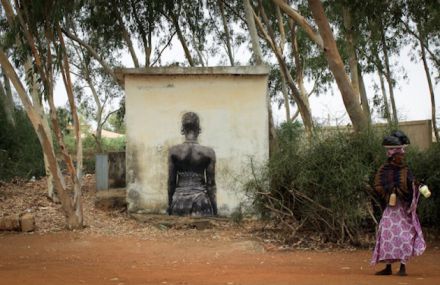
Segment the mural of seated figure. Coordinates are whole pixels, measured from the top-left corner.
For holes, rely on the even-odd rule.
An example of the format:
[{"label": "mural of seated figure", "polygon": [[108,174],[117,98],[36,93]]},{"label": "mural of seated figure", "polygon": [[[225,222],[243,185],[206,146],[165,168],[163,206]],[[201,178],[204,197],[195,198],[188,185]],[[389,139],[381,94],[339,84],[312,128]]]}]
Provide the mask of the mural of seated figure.
[{"label": "mural of seated figure", "polygon": [[197,138],[201,131],[198,114],[191,112],[187,112],[182,117],[182,126],[181,131],[185,138],[184,143],[173,146],[169,149],[168,162],[169,173],[168,180],[168,212],[170,215],[189,216],[210,216],[217,215],[215,172],[215,153],[212,148],[198,144]]}]

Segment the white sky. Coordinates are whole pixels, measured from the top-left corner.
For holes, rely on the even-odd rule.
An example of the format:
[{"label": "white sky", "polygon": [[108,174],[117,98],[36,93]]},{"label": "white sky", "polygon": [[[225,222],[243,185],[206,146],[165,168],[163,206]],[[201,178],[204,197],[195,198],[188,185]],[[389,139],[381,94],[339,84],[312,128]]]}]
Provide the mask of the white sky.
[{"label": "white sky", "polygon": [[[410,61],[409,52],[409,47],[402,51],[399,57],[391,58],[391,64],[397,65],[394,72],[395,77],[402,78],[402,72],[400,67],[403,66],[408,77],[407,79],[398,79],[398,85],[394,88],[395,99],[398,111],[398,116],[400,121],[420,120],[431,119],[431,108],[430,97],[425,73],[422,62],[415,63]],[[318,97],[314,96],[310,97],[310,102],[313,118],[320,123],[335,125],[336,124],[348,124],[349,120],[344,107],[340,93],[335,83],[333,86],[333,91],[328,94],[323,94]],[[176,37],[173,41],[172,47],[165,50],[162,56],[162,65],[165,66],[175,61],[183,62],[185,58],[182,48]],[[372,99],[374,95],[373,84],[379,85],[378,77],[376,74],[372,76],[368,75],[364,79],[370,104],[372,106]],[[67,100],[64,89],[63,82],[59,80],[55,92],[56,96],[55,101],[58,106],[66,104]],[[242,47],[234,51],[234,56],[242,65],[246,64],[249,60],[250,55],[246,47],[243,44]],[[273,104],[274,121],[277,125],[285,120],[285,114],[284,107],[278,109],[277,104]],[[435,89],[437,110],[438,118],[440,115],[440,84],[436,84]],[[122,61],[125,67],[133,67],[133,63],[128,53],[122,56]],[[208,65],[213,66],[219,63],[219,57],[208,58]],[[379,121],[376,113],[372,120]],[[138,53],[138,58],[142,59],[141,53]],[[118,105],[116,101],[114,108]],[[292,109],[291,114],[296,109]]]},{"label": "white sky", "polygon": [[[398,84],[394,89],[395,100],[399,121],[424,120],[431,119],[431,104],[429,91],[426,77],[422,62],[415,63],[411,61],[408,55],[408,48],[401,52],[400,56],[391,59],[394,63],[398,62],[399,66],[404,66],[408,78],[398,80]],[[344,107],[341,95],[335,83],[333,85],[333,94],[326,94],[319,97],[314,96],[310,97],[310,102],[313,118],[321,122],[325,121],[331,124],[345,124],[350,121]],[[372,108],[372,101],[374,94],[373,84],[380,86],[379,78],[377,74],[364,76],[364,80],[370,105]],[[434,88],[437,118],[440,118],[440,84],[436,84]],[[285,120],[285,113],[284,109],[277,110],[275,105],[273,112],[276,112],[276,122],[279,123]],[[377,114],[375,114],[373,119],[378,122]],[[402,77],[402,75],[395,71],[396,76]],[[389,101],[388,85],[386,85],[388,99]],[[432,75],[431,79],[435,85],[435,81]]]}]

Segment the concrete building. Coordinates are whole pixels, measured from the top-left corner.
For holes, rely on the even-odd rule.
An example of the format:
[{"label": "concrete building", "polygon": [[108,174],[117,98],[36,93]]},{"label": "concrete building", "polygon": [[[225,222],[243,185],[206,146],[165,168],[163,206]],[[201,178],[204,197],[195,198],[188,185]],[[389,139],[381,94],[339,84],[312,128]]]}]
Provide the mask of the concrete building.
[{"label": "concrete building", "polygon": [[126,155],[127,179],[127,198],[129,212],[154,213],[166,213],[168,198],[167,188],[168,170],[167,162],[168,150],[171,146],[182,143],[181,126],[181,118],[184,113],[189,111],[197,113],[200,118],[201,133],[199,137],[199,143],[214,149],[216,156],[217,203],[220,215],[229,215],[245,200],[241,187],[251,173],[251,162],[259,164],[268,159],[269,142],[268,135],[268,103],[267,83],[269,69],[263,65],[252,67],[199,67],[184,68],[180,67],[133,69],[120,69],[115,72],[125,87],[126,101],[127,151]]}]

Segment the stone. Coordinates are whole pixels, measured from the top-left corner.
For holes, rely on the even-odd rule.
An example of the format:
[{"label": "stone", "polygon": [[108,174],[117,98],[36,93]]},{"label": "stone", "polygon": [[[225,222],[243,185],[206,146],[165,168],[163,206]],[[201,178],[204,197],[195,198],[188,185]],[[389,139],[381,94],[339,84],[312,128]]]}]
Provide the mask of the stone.
[{"label": "stone", "polygon": [[20,229],[19,216],[15,214],[14,215],[10,215],[6,216],[0,218],[0,231],[17,231]]},{"label": "stone", "polygon": [[95,199],[95,207],[102,210],[122,209],[126,208],[127,204],[126,197],[126,189],[124,188],[120,188],[118,189],[112,189],[100,191],[97,192]]},{"label": "stone", "polygon": [[30,232],[35,230],[35,219],[33,214],[29,213],[26,213],[20,217],[20,223],[21,231],[24,232]]}]

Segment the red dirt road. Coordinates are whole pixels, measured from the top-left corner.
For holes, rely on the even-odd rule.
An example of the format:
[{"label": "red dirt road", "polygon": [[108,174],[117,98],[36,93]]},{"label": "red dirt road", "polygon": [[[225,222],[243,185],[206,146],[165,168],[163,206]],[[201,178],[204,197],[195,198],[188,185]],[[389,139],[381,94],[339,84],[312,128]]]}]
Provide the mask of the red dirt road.
[{"label": "red dirt road", "polygon": [[41,284],[107,284],[111,285],[146,284],[280,284],[339,284],[388,284],[405,285],[440,284],[440,250],[432,245],[423,256],[413,258],[408,265],[408,277],[391,276],[381,277],[372,275],[377,268],[369,266],[370,252],[366,250],[321,252],[309,251],[267,251],[257,242],[239,238],[227,240],[208,238],[203,232],[196,232],[188,237],[174,237],[169,240],[162,238],[149,240],[133,236],[111,236],[93,235],[75,232],[66,232],[43,234],[6,234],[0,236],[0,284],[36,285]]}]

